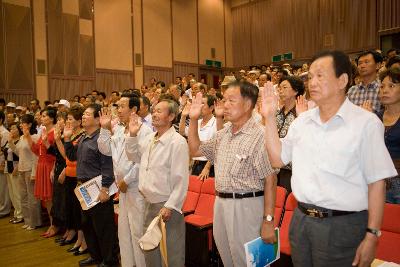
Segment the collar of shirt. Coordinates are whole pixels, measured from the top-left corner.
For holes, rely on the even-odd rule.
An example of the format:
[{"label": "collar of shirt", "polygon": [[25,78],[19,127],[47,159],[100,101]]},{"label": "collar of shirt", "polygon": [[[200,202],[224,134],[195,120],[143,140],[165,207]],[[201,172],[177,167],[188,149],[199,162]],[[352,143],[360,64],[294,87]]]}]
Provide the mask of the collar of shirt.
[{"label": "collar of shirt", "polygon": [[[333,118],[337,118],[339,117],[345,122],[350,122],[352,118],[353,117],[350,110],[349,110],[351,105],[353,105],[346,96],[345,100],[337,112],[328,122],[332,121]],[[320,116],[319,107],[315,107],[317,108],[312,109],[309,114],[310,114],[309,119],[320,125],[324,124],[321,121]]]},{"label": "collar of shirt", "polygon": [[84,135],[84,139],[89,139],[87,138],[91,139],[98,135],[100,132],[100,128],[99,128],[94,132],[93,131],[92,135],[87,134],[85,131]]},{"label": "collar of shirt", "polygon": [[363,90],[374,91],[378,88],[379,88],[380,83],[379,80],[375,80],[370,83],[366,85],[364,85],[361,81],[359,85],[357,85],[360,90]]},{"label": "collar of shirt", "polygon": [[296,106],[295,106],[290,110],[289,111],[286,115],[285,113],[285,109],[284,106],[280,109],[278,109],[278,114],[281,114],[285,116],[285,117],[289,115],[291,112],[296,118]]},{"label": "collar of shirt", "polygon": [[[162,144],[165,144],[168,139],[175,133],[175,129],[172,125],[160,138],[156,139],[156,141]],[[156,138],[158,133],[159,132],[155,133],[154,138]]]},{"label": "collar of shirt", "polygon": [[151,114],[149,112],[143,119],[142,117],[142,122],[149,122],[151,118]]},{"label": "collar of shirt", "polygon": [[202,127],[201,126],[201,122],[202,124],[203,119],[199,120],[198,125],[199,123],[199,128],[201,127],[201,129],[200,130],[205,128],[212,127],[214,125],[215,121],[216,120],[214,116],[212,116],[208,122]]},{"label": "collar of shirt", "polygon": [[256,123],[252,115],[245,124],[235,133],[232,132],[232,123],[231,123],[227,126],[227,130],[231,135],[232,136],[238,135],[239,133],[250,134],[253,128],[254,130]]}]

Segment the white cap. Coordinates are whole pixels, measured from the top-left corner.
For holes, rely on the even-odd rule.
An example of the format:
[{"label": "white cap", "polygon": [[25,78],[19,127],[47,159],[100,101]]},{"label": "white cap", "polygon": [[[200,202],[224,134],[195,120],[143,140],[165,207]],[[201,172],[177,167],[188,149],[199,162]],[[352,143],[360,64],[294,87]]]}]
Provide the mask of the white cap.
[{"label": "white cap", "polygon": [[17,105],[16,110],[23,110],[23,107],[22,106],[18,106]]},{"label": "white cap", "polygon": [[68,108],[70,108],[70,104],[69,101],[65,100],[66,99],[61,99],[58,104],[59,105],[63,105],[67,107]]},{"label": "white cap", "polygon": [[12,102],[10,102],[5,106],[8,107],[16,108],[16,104]]},{"label": "white cap", "polygon": [[249,74],[256,74],[260,73],[256,70],[252,70],[247,73]]}]

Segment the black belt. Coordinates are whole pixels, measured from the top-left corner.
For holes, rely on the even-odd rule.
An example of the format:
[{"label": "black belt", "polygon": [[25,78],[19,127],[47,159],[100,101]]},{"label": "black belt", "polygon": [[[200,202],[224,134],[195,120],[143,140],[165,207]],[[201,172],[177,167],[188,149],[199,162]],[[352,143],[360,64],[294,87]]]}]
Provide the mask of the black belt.
[{"label": "black belt", "polygon": [[264,191],[251,192],[241,193],[230,193],[220,192],[216,191],[216,195],[221,198],[226,198],[241,199],[246,198],[263,196],[264,195]]},{"label": "black belt", "polygon": [[316,206],[303,203],[299,202],[298,205],[299,210],[306,215],[311,217],[322,218],[337,216],[342,216],[357,213],[356,211],[346,211],[332,210],[323,208]]}]

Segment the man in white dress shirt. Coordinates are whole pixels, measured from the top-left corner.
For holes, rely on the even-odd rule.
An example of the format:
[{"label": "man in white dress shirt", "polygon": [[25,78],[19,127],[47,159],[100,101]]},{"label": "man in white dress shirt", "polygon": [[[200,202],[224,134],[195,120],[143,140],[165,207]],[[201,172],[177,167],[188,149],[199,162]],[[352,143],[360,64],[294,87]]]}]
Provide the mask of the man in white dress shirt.
[{"label": "man in white dress shirt", "polygon": [[[189,172],[189,154],[187,142],[179,133],[177,133],[172,125],[178,113],[178,105],[175,101],[167,99],[162,99],[155,107],[152,114],[153,125],[157,131],[143,138],[137,135],[142,125],[137,115],[132,114],[129,125],[130,137],[126,137],[126,151],[129,159],[140,164],[139,173],[139,190],[144,195],[145,201],[145,230],[149,226],[150,222],[161,213],[163,219],[166,223],[168,266],[183,267],[185,262],[185,224],[181,209],[187,193]],[[161,267],[161,256],[159,246],[156,249],[145,252],[146,267]]]},{"label": "man in white dress shirt", "polygon": [[[120,206],[118,220],[118,234],[121,257],[121,266],[135,266],[140,267],[145,266],[144,254],[139,246],[138,241],[143,233],[144,200],[138,189],[139,164],[133,164],[128,159],[125,150],[125,137],[128,133],[129,118],[132,113],[136,114],[140,106],[139,98],[131,94],[123,94],[121,98],[118,102],[118,112],[119,123],[112,128],[111,124],[112,118],[110,111],[104,108],[100,117],[101,130],[98,140],[99,151],[106,156],[112,156],[115,178],[120,192],[119,199]],[[139,139],[153,132],[148,126],[143,125],[138,133]]]},{"label": "man in white dress shirt", "polygon": [[140,108],[138,112],[137,113],[140,117],[143,123],[144,124],[146,125],[154,131],[154,129],[152,125],[152,117],[150,109],[151,109],[151,105],[150,101],[147,97],[143,96],[139,98],[140,100]]},{"label": "man in white dress shirt", "polygon": [[265,138],[266,148],[273,167],[279,168],[292,161],[292,174],[291,183],[293,192],[299,204],[292,219],[289,234],[294,266],[369,266],[374,258],[381,225],[385,200],[385,183],[384,179],[395,176],[396,172],[384,142],[384,128],[377,116],[351,103],[345,96],[351,80],[351,64],[348,56],[340,51],[326,51],[315,56],[309,70],[309,89],[311,98],[319,106],[301,114],[291,125],[285,138],[279,140],[275,118],[278,100],[271,83],[267,83],[262,94],[263,100],[262,113],[265,118]]}]

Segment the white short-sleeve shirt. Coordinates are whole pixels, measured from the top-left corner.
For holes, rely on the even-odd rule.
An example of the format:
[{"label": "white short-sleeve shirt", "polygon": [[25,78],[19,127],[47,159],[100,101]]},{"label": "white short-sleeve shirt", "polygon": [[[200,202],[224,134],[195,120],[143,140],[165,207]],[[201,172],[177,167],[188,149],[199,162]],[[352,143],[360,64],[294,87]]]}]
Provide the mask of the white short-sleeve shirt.
[{"label": "white short-sleeve shirt", "polygon": [[285,138],[281,139],[282,145],[281,159],[285,165],[292,161],[292,178],[291,182],[293,193],[298,201],[330,209],[348,211],[359,211],[368,209],[368,184],[396,175],[397,173],[384,142],[384,126],[376,115],[353,104],[346,98],[344,102],[336,114],[326,123],[321,122],[318,107],[303,113],[290,125],[288,134]]},{"label": "white short-sleeve shirt", "polygon": [[[204,120],[200,119],[198,121],[198,132],[199,138],[201,142],[209,140],[213,138],[217,131],[216,119],[213,115],[212,117],[207,123],[204,127],[201,127],[202,121]],[[194,157],[193,160],[203,161],[207,161],[207,158],[205,157]],[[185,135],[188,136],[188,130],[189,126],[185,127]]]}]

